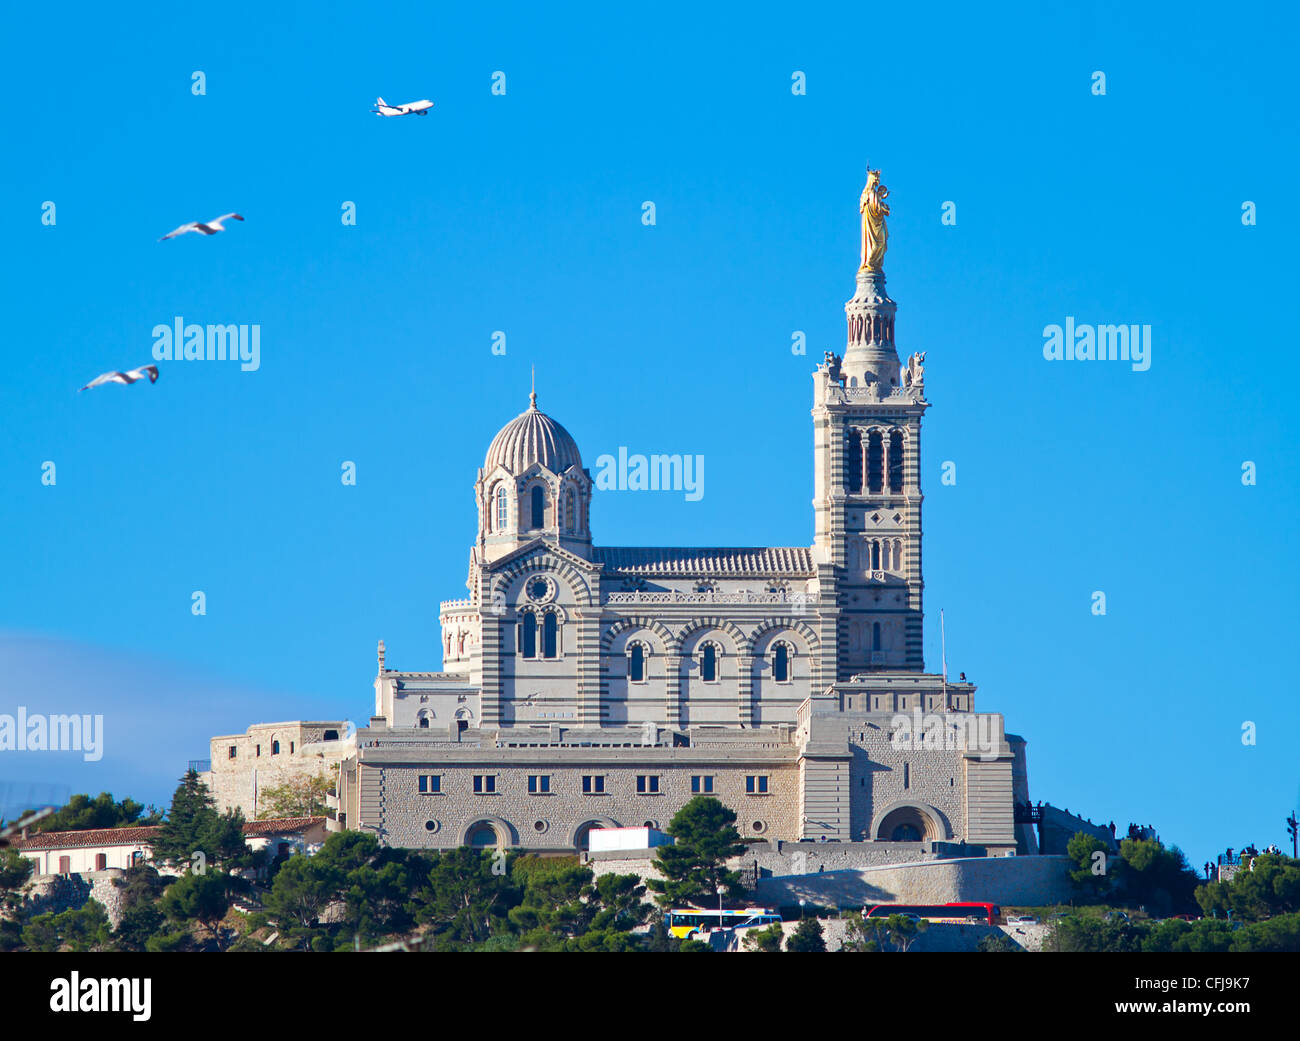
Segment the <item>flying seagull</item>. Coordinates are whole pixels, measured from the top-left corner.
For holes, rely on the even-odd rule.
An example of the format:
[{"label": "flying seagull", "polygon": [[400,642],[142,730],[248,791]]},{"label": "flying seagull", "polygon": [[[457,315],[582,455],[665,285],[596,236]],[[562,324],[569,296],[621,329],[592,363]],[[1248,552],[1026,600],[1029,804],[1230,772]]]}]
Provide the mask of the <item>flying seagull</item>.
[{"label": "flying seagull", "polygon": [[157,382],[159,371],[157,365],[149,364],[127,372],[115,371],[107,372],[97,377],[78,391],[79,392],[107,383],[117,383],[125,385],[129,385],[147,377],[150,383]]},{"label": "flying seagull", "polygon": [[189,222],[180,226],[162,237],[159,242],[189,232],[198,232],[208,236],[224,230],[223,222],[230,219],[245,221],[244,217],[237,213],[228,213],[207,222]]}]

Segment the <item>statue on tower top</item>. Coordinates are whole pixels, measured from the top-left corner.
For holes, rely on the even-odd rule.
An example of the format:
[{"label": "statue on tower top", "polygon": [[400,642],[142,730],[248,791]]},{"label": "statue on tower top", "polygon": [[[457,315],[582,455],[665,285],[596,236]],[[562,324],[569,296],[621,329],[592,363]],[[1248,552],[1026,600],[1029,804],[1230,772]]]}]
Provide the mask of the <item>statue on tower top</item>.
[{"label": "statue on tower top", "polygon": [[867,182],[860,199],[860,206],[862,237],[861,264],[860,271],[883,272],[883,258],[887,248],[888,231],[885,219],[891,212],[884,200],[889,196],[889,189],[880,182],[880,170],[872,170],[868,165]]}]

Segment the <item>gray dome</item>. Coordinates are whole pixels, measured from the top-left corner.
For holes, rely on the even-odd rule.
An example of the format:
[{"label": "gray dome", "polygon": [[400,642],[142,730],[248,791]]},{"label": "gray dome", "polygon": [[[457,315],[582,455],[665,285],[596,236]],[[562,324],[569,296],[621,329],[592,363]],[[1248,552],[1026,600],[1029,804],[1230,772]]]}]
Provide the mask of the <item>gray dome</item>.
[{"label": "gray dome", "polygon": [[555,474],[560,474],[571,467],[582,468],[581,457],[575,441],[563,426],[536,408],[536,393],[531,393],[530,407],[500,430],[489,447],[484,464],[485,471],[490,471],[499,465],[515,475],[521,474],[534,463],[539,463]]}]

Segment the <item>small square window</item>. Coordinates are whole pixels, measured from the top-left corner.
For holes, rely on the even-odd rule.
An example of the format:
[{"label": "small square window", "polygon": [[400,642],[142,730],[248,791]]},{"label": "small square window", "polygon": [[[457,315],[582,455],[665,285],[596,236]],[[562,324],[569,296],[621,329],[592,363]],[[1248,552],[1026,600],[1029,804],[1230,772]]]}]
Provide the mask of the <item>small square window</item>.
[{"label": "small square window", "polygon": [[691,777],[691,788],[692,794],[712,794],[714,790],[714,778],[710,775],[697,775]]},{"label": "small square window", "polygon": [[584,794],[603,794],[605,779],[603,775],[584,775],[582,779],[582,790]]},{"label": "small square window", "polygon": [[533,775],[528,777],[528,790],[530,794],[549,794],[550,790],[550,775]]},{"label": "small square window", "polygon": [[658,794],[660,778],[656,775],[638,775],[636,778],[637,794]]},{"label": "small square window", "polygon": [[751,775],[746,777],[746,790],[747,794],[767,794],[768,790],[768,776],[764,775]]},{"label": "small square window", "polygon": [[475,775],[473,779],[473,791],[477,794],[490,794],[495,793],[495,783],[496,779],[495,775]]}]

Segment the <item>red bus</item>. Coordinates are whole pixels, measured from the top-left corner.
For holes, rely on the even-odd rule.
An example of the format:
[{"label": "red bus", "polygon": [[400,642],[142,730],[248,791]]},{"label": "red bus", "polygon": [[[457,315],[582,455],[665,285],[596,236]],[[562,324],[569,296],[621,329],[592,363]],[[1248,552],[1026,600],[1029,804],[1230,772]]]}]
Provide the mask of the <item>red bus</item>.
[{"label": "red bus", "polygon": [[976,921],[982,924],[997,925],[1001,916],[1001,910],[998,905],[984,902],[951,902],[945,904],[933,905],[885,904],[871,907],[866,917],[877,918],[886,918],[892,915],[902,915],[925,919],[932,922],[961,924]]}]

